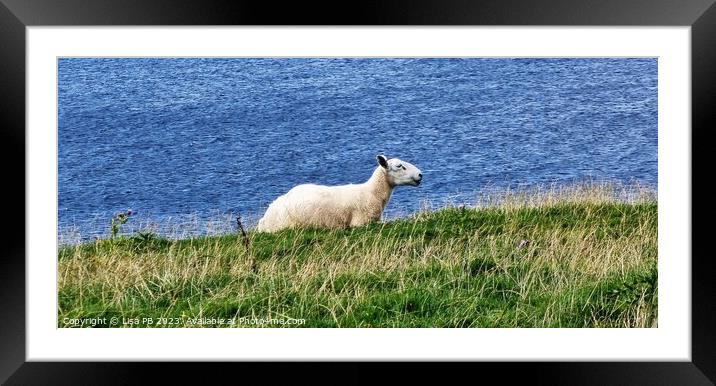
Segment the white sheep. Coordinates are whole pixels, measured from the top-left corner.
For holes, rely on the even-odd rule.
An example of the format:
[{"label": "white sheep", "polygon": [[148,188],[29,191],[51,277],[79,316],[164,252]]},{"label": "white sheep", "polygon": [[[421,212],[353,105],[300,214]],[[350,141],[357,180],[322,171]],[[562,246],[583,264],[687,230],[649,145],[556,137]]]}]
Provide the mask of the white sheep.
[{"label": "white sheep", "polygon": [[379,221],[383,211],[391,196],[393,189],[397,186],[405,185],[418,186],[422,179],[422,172],[414,165],[396,158],[388,159],[382,155],[377,155],[378,166],[366,183],[335,186],[327,186],[312,184],[304,184],[296,186],[272,202],[258,224],[257,229],[263,232],[273,232],[286,228],[303,227],[344,228],[364,225],[372,221]]}]

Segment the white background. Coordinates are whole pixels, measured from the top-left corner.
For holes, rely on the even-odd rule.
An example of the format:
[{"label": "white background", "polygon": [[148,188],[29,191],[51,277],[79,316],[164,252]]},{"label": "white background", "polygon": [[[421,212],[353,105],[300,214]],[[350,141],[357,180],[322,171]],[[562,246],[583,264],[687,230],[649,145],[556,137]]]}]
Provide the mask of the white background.
[{"label": "white background", "polygon": [[[568,27],[259,27],[29,27],[27,37],[27,261],[27,360],[178,360],[295,359],[358,360],[364,359],[487,360],[649,360],[690,361],[690,268],[691,264],[690,231],[690,29],[686,27]],[[303,57],[350,56],[427,57],[658,57],[659,113],[658,121],[659,279],[659,327],[655,329],[255,329],[58,329],[56,308],[57,134],[57,56],[141,56]]]}]

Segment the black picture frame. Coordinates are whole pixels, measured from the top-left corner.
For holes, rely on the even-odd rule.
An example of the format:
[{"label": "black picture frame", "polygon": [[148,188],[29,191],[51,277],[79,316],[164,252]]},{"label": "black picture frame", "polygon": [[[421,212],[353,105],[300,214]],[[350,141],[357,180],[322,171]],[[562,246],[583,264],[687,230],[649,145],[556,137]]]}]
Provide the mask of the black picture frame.
[{"label": "black picture frame", "polygon": [[714,125],[716,106],[716,7],[713,0],[668,1],[612,0],[597,2],[585,0],[532,1],[526,0],[465,1],[453,0],[329,3],[292,2],[283,6],[272,2],[156,0],[119,1],[115,0],[0,0],[0,124],[2,135],[4,175],[12,184],[5,190],[6,206],[2,212],[6,224],[4,250],[0,263],[0,380],[10,385],[57,384],[150,384],[147,372],[161,374],[161,384],[199,380],[205,385],[225,375],[237,382],[256,376],[275,380],[279,377],[313,380],[329,379],[328,372],[339,374],[341,383],[363,379],[362,383],[376,379],[380,369],[382,381],[439,378],[444,383],[455,377],[489,380],[495,375],[509,381],[518,378],[540,384],[714,384],[716,380],[716,295],[712,259],[703,249],[709,227],[697,227],[698,220],[710,215],[706,205],[691,214],[692,265],[692,362],[560,362],[467,363],[449,370],[433,371],[423,363],[413,371],[403,371],[404,364],[390,363],[373,364],[373,369],[367,370],[359,363],[278,363],[157,363],[27,362],[25,347],[25,195],[25,66],[26,26],[141,25],[442,25],[691,26],[692,102],[691,152],[692,160],[691,205],[705,204],[702,192],[695,188],[708,182],[694,178],[710,164],[702,157],[710,144],[704,137]]}]

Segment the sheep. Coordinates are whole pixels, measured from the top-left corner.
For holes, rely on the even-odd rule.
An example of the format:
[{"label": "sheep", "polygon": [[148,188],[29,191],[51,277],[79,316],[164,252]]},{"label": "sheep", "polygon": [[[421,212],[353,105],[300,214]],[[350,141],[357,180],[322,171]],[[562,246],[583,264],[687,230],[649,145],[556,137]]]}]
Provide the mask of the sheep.
[{"label": "sheep", "polygon": [[404,185],[417,186],[422,182],[421,170],[409,163],[396,158],[389,159],[383,155],[377,155],[378,165],[369,179],[361,184],[351,184],[336,186],[327,186],[312,184],[304,184],[296,186],[270,204],[265,214],[259,221],[257,230],[261,232],[274,232],[285,228],[310,227],[336,229],[361,226],[380,219],[395,187]]}]

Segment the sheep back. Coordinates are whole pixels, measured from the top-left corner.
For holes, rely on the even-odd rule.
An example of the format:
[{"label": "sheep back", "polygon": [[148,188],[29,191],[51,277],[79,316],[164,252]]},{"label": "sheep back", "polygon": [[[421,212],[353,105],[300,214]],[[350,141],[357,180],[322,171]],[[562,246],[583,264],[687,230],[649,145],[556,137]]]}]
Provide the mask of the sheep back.
[{"label": "sheep back", "polygon": [[303,184],[293,188],[270,204],[266,212],[258,225],[258,231],[273,232],[284,228],[307,227],[336,228],[346,228],[350,226],[359,226],[375,220],[379,220],[384,206],[384,202],[378,202],[365,192],[362,185],[353,184],[337,186],[327,186],[311,184]]}]

